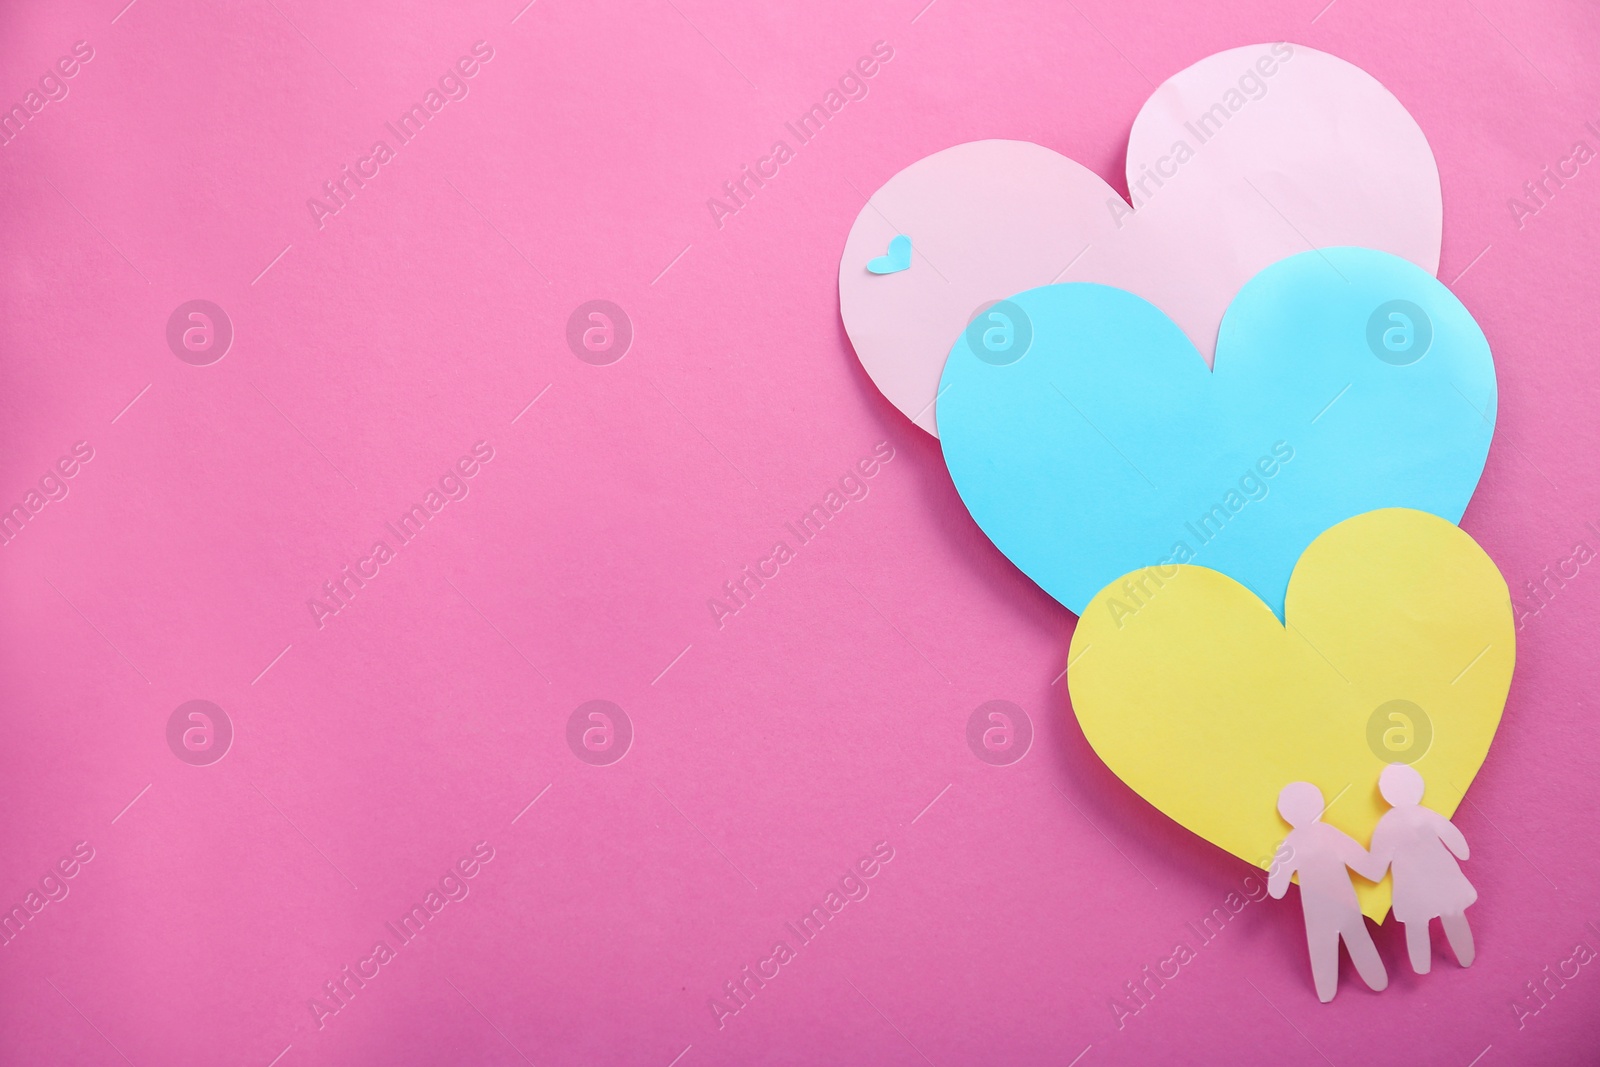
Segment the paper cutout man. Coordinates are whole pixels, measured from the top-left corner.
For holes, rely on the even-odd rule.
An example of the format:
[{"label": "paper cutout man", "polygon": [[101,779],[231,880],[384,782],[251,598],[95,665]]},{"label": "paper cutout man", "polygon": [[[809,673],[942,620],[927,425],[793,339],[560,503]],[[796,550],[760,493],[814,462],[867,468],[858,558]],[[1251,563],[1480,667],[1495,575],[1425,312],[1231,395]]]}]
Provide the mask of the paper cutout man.
[{"label": "paper cutout man", "polygon": [[1387,973],[1368,931],[1346,868],[1352,869],[1374,883],[1383,877],[1384,869],[1356,840],[1320,820],[1326,806],[1319,787],[1307,782],[1293,782],[1281,789],[1277,811],[1293,828],[1278,850],[1290,853],[1269,875],[1268,891],[1273,898],[1283,898],[1293,875],[1298,875],[1311,966],[1318,999],[1325,1004],[1333,999],[1338,985],[1339,944],[1342,939],[1359,975],[1373,991],[1383,991],[1388,985]]},{"label": "paper cutout man", "polygon": [[1404,925],[1408,952],[1414,972],[1425,975],[1431,969],[1430,921],[1439,916],[1447,939],[1461,967],[1471,966],[1475,956],[1473,937],[1464,911],[1477,899],[1476,891],[1461,871],[1457,862],[1469,859],[1469,847],[1462,833],[1445,816],[1420,805],[1425,783],[1418,770],[1404,763],[1391,763],[1379,776],[1379,791],[1392,808],[1380,818],[1372,837],[1371,858],[1382,867],[1390,867],[1393,883],[1393,916]]}]

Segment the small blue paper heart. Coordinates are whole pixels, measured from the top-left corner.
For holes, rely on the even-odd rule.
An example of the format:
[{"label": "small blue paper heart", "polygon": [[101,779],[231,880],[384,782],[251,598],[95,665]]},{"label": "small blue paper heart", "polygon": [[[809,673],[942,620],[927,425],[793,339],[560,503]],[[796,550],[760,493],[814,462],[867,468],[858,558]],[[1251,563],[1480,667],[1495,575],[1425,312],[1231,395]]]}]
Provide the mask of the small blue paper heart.
[{"label": "small blue paper heart", "polygon": [[866,267],[870,272],[881,275],[894,273],[908,269],[911,263],[912,240],[906,235],[897,235],[889,242],[887,254],[871,259]]},{"label": "small blue paper heart", "polygon": [[1480,476],[1493,432],[1497,391],[1490,347],[1472,316],[1441,282],[1405,259],[1361,248],[1329,248],[1293,256],[1261,271],[1237,294],[1221,325],[1212,372],[1184,334],[1163,312],[1131,293],[1102,285],[1071,283],[1034,288],[988,308],[953,346],[943,373],[936,409],[944,457],[962,500],[985,533],[1019,568],[1066,607],[1080,613],[1101,588],[1141,568],[1156,567],[1129,596],[1159,596],[1160,565],[1192,562],[1234,577],[1282,616],[1288,580],[1297,559],[1314,538],[1342,520],[1375,509],[1405,506],[1458,522]]}]

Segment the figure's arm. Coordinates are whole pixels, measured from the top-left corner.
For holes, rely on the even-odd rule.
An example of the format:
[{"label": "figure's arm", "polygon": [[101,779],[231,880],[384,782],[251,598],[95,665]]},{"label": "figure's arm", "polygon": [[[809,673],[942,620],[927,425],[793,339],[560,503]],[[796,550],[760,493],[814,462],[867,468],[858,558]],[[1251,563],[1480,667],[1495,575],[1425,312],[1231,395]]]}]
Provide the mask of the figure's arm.
[{"label": "figure's arm", "polygon": [[1346,865],[1367,880],[1375,883],[1381,881],[1388,866],[1388,861],[1370,852],[1349,836],[1342,836],[1341,847],[1341,858]]},{"label": "figure's arm", "polygon": [[1435,813],[1436,821],[1436,830],[1441,841],[1460,861],[1468,860],[1470,851],[1467,841],[1459,829],[1454,826],[1452,822],[1441,814]]},{"label": "figure's arm", "polygon": [[[1290,862],[1286,860],[1275,863],[1269,874],[1268,885],[1268,891],[1270,896],[1275,899],[1281,899],[1285,894],[1293,874],[1294,870]],[[1281,843],[1277,851],[1282,852]],[[1292,859],[1293,853],[1291,849],[1290,858]]]},{"label": "figure's arm", "polygon": [[1379,876],[1374,878],[1363,872],[1363,876],[1372,881],[1379,881],[1392,862],[1394,853],[1393,836],[1380,820],[1372,835],[1372,842],[1369,854],[1370,861]]}]

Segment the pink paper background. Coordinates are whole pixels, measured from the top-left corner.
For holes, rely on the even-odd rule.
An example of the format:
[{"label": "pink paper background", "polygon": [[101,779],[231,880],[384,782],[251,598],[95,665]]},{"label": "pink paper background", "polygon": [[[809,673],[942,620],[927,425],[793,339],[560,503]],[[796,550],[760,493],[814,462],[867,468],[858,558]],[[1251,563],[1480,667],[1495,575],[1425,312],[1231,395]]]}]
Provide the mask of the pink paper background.
[{"label": "pink paper background", "polygon": [[[861,1063],[1592,1063],[1600,1040],[1600,965],[1587,965],[1519,1028],[1511,1002],[1583,942],[1600,949],[1595,631],[1600,564],[1586,566],[1526,622],[1504,726],[1457,822],[1472,842],[1478,964],[1411,976],[1396,927],[1379,933],[1392,988],[1315,1002],[1294,903],[1250,904],[1119,1031],[1108,1002],[1240,885],[1247,868],[1161,818],[1118,783],[1087,749],[1056,679],[1074,620],[1013,569],[964,515],[935,447],[874,392],[837,319],[836,256],[864,194],[916,157],[969,138],[1028,138],[1078,158],[1117,186],[1128,124],[1153,83],[1214,50],[1281,37],[1337,53],[1375,73],[1414,112],[1436,149],[1447,200],[1442,274],[1477,316],[1496,351],[1502,399],[1496,443],[1465,523],[1519,591],[1582,540],[1600,548],[1594,356],[1600,163],[1592,163],[1519,228],[1506,201],[1581,138],[1600,149],[1599,14],[1572,3],[1235,2],[1181,12],[1148,2],[731,4],[708,0],[423,4],[62,0],[0,12],[0,104],[18,103],[54,60],[87,39],[95,56],[0,154],[0,503],[9,509],[79,439],[95,457],[0,553],[0,794],[5,810],[0,899],[9,909],[79,840],[96,856],[0,953],[0,1061],[11,1064]],[[318,630],[305,604],[478,439],[496,458],[339,614]],[[495,57],[410,145],[319,231],[304,204],[479,39]],[[306,1004],[480,839],[496,850],[471,887],[319,1030]],[[869,87],[720,230],[704,203],[777,138],[879,39],[896,51]],[[880,440],[896,457],[744,610],[717,629],[706,603]],[[869,886],[719,1031],[707,1003],[880,840],[895,853]],[[564,341],[568,313],[594,297],[617,301],[636,324],[632,351],[608,368],[579,362]],[[221,363],[193,368],[166,349],[167,315],[196,296],[224,306],[237,336]],[[996,697],[1024,706],[1038,734],[1021,763],[986,766],[964,740],[971,710]],[[587,766],[566,745],[568,714],[596,696],[622,705],[638,735],[621,763]],[[238,733],[222,762],[193,768],[166,747],[167,716],[194,697],[218,702]]]}]

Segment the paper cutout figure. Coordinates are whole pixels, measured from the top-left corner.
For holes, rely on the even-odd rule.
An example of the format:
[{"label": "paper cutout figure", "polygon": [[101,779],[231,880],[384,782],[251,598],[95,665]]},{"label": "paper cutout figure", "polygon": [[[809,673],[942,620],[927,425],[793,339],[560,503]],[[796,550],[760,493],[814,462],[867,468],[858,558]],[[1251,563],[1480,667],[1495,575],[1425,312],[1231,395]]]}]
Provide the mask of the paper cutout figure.
[{"label": "paper cutout figure", "polygon": [[[1499,725],[1514,668],[1518,633],[1506,583],[1493,561],[1465,531],[1435,516],[1405,509],[1384,509],[1350,519],[1321,534],[1303,554],[1289,583],[1285,626],[1262,601],[1232,579],[1200,566],[1155,567],[1120,578],[1095,597],[1076,626],[1065,662],[1073,711],[1096,754],[1130,788],[1177,823],[1249,863],[1269,854],[1284,830],[1268,799],[1290,780],[1314,780],[1331,795],[1352,783],[1324,820],[1365,842],[1388,807],[1369,784],[1374,770],[1396,758],[1382,739],[1388,696],[1403,694],[1430,723],[1427,774],[1465,788],[1479,771]],[[1365,914],[1380,922],[1390,909],[1390,880],[1374,885],[1358,879],[1355,886]],[[1441,788],[1433,806],[1447,817],[1456,812],[1457,794]]]},{"label": "paper cutout figure", "polygon": [[1375,991],[1383,991],[1388,985],[1387,972],[1368,931],[1346,867],[1375,883],[1383,877],[1383,869],[1361,845],[1342,831],[1320,820],[1326,808],[1320,788],[1308,782],[1292,782],[1279,793],[1278,812],[1293,828],[1275,853],[1288,853],[1269,875],[1268,890],[1273,899],[1282,899],[1292,876],[1299,881],[1309,955],[1318,999],[1327,1004],[1337,991],[1339,943],[1343,942],[1361,978]]},{"label": "paper cutout figure", "polygon": [[1393,762],[1380,775],[1379,790],[1392,809],[1381,817],[1372,836],[1371,856],[1381,867],[1389,867],[1393,884],[1393,915],[1404,925],[1409,958],[1416,974],[1427,974],[1431,968],[1430,921],[1440,917],[1445,935],[1461,967],[1471,966],[1476,952],[1465,909],[1477,900],[1477,893],[1456,862],[1469,859],[1469,848],[1464,836],[1447,817],[1419,804],[1424,792],[1424,779],[1413,766]]},{"label": "paper cutout figure", "polygon": [[867,263],[867,270],[873,274],[882,275],[896,273],[908,269],[911,263],[911,252],[912,246],[910,238],[904,235],[897,235],[889,242],[886,254],[872,259]]},{"label": "paper cutout figure", "polygon": [[[884,396],[921,428],[937,435],[934,400],[949,347],[980,305],[1059,280],[1093,282],[1130,290],[1168,314],[1209,363],[1223,311],[1245,281],[1263,268],[1306,247],[1363,246],[1402,256],[1432,274],[1438,268],[1443,202],[1436,162],[1420,127],[1391,92],[1359,67],[1310,47],[1280,43],[1243,46],[1209,56],[1168,79],[1151,94],[1132,123],[1126,156],[1126,184],[1132,204],[1093,171],[1050,149],[1023,141],[987,140],[958,145],[916,161],[887,180],[861,209],[846,240],[838,271],[841,317],[860,361]],[[903,226],[915,234],[920,257],[933,269],[898,273],[886,281],[861,270]]]},{"label": "paper cutout figure", "polygon": [[[1209,370],[1176,324],[1158,308],[1127,291],[1080,283],[1049,285],[1012,296],[999,304],[1016,329],[1010,334],[971,331],[954,338],[938,401],[943,455],[962,500],[990,540],[1018,567],[1067,608],[1077,613],[1106,584],[1141,567],[1192,561],[1235,577],[1280,613],[1291,570],[1303,549],[1332,524],[1375,508],[1408,506],[1458,522],[1478,481],[1492,438],[1497,392],[1493,359],[1483,333],[1460,301],[1436,278],[1404,259],[1364,248],[1330,248],[1293,255],[1261,271],[1241,289],[1223,321],[1214,372]],[[1391,324],[1403,305],[1410,332]]]}]

